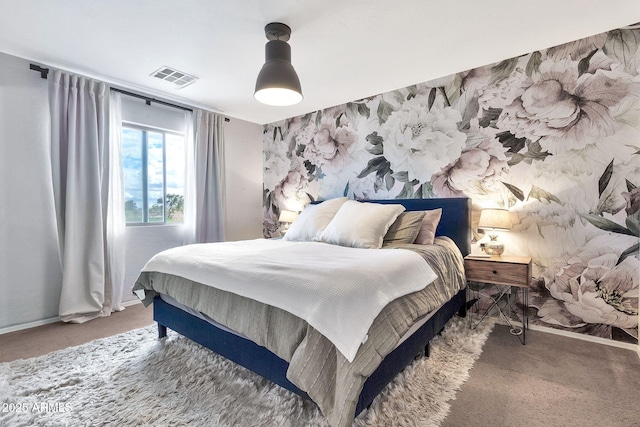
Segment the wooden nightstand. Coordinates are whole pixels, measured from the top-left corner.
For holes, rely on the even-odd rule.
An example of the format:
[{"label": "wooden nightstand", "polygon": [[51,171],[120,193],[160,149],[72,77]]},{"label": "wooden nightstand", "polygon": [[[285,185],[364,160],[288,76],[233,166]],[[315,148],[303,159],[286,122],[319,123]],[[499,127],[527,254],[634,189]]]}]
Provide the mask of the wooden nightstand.
[{"label": "wooden nightstand", "polygon": [[[497,294],[484,294],[478,295],[490,298],[492,303],[479,320],[472,328],[476,327],[495,306],[511,328],[513,334],[517,335],[523,345],[526,341],[526,329],[528,329],[528,306],[529,290],[532,273],[531,257],[510,256],[488,257],[476,257],[469,255],[464,260],[466,278],[468,282],[479,282],[494,285],[498,290]],[[506,306],[511,310],[512,306],[510,296],[512,286],[522,290],[523,316],[521,320],[522,328],[515,327],[510,321],[510,317],[505,314],[500,304],[501,301],[506,299]],[[469,301],[474,299],[473,290],[467,285]]]}]

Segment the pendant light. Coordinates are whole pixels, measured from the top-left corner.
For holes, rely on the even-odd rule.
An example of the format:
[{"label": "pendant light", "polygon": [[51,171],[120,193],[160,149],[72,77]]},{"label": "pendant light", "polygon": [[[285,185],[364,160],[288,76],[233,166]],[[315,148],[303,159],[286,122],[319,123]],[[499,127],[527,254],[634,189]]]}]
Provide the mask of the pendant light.
[{"label": "pendant light", "polygon": [[287,42],[290,37],[291,31],[290,27],[282,23],[270,23],[265,26],[265,34],[268,40],[265,47],[265,62],[257,78],[254,95],[255,99],[262,103],[275,106],[287,106],[299,103],[303,98],[299,79],[291,63],[291,47]]}]

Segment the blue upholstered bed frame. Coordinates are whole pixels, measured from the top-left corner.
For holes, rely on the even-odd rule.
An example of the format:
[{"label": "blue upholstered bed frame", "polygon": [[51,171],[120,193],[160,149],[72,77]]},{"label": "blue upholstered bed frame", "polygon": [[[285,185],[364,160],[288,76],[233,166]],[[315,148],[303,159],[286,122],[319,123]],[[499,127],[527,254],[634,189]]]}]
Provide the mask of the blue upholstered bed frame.
[{"label": "blue upholstered bed frame", "polygon": [[[298,388],[286,378],[288,363],[265,348],[246,339],[218,328],[205,321],[167,303],[160,298],[154,298],[154,319],[158,324],[159,338],[166,336],[166,330],[169,328],[285,388],[307,398],[306,393]],[[426,323],[386,357],[374,373],[369,377],[365,383],[356,408],[356,415],[366,408],[388,383],[423,351],[428,352],[429,341],[440,332],[449,319],[457,313],[464,316],[466,304],[466,294],[464,289],[441,307]],[[448,198],[440,199],[372,200],[368,202],[403,204],[407,211],[443,209],[442,217],[436,232],[436,236],[447,236],[454,240],[464,256],[470,254],[471,224],[471,200],[467,198]]]}]

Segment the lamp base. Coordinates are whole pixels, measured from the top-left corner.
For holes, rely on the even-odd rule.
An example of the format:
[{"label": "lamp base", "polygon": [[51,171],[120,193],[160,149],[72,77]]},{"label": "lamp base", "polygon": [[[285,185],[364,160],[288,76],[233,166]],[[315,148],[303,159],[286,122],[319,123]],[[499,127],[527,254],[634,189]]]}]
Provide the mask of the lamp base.
[{"label": "lamp base", "polygon": [[503,254],[504,252],[504,244],[494,241],[490,241],[485,244],[484,249],[485,253],[492,255],[499,256]]}]

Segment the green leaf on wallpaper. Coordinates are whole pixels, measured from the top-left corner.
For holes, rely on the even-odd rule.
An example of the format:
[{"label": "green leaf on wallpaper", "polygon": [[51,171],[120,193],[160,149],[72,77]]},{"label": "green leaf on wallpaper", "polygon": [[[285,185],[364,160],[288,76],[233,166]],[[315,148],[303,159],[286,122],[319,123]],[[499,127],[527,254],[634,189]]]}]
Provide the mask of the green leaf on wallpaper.
[{"label": "green leaf on wallpaper", "polygon": [[524,201],[524,194],[522,190],[511,184],[501,181],[501,182],[518,200],[523,201]]},{"label": "green leaf on wallpaper", "polygon": [[543,189],[534,185],[533,185],[527,197],[527,201],[530,198],[534,198],[541,201],[545,200],[549,202],[553,201],[561,205],[563,204],[560,199],[554,195]]},{"label": "green leaf on wallpaper", "polygon": [[[468,101],[464,103],[464,110],[462,116],[462,120],[458,124],[458,130],[461,131],[467,130],[470,128],[470,124],[471,120],[477,117],[480,108],[478,100],[478,95],[477,91],[473,91],[473,95],[471,97]],[[471,95],[471,94],[464,93],[461,98]]]},{"label": "green leaf on wallpaper", "polygon": [[640,237],[640,211],[636,211],[634,214],[627,217],[625,222],[627,227],[635,236]]},{"label": "green leaf on wallpaper", "polygon": [[388,174],[385,174],[384,178],[386,190],[389,191],[392,189],[395,184],[395,180],[392,174],[390,173],[386,173]]},{"label": "green leaf on wallpaper", "polygon": [[599,180],[598,187],[599,185],[599,196],[600,198],[608,185],[612,176],[613,170],[613,158],[611,161],[605,169]]},{"label": "green leaf on wallpaper", "polygon": [[373,155],[374,155],[378,156],[383,154],[383,146],[381,145],[373,145],[369,147],[366,147],[366,150]]},{"label": "green leaf on wallpaper", "polygon": [[310,123],[312,116],[313,113],[306,113],[301,119],[300,129],[303,129]]},{"label": "green leaf on wallpaper", "polygon": [[578,76],[581,76],[586,73],[589,69],[590,61],[593,56],[599,49],[595,49],[586,57],[581,59],[579,62],[578,67]]},{"label": "green leaf on wallpaper", "polygon": [[358,103],[358,112],[360,116],[363,116],[368,119],[370,116],[370,109],[366,104],[362,103]]},{"label": "green leaf on wallpaper", "polygon": [[316,116],[315,123],[317,127],[319,127],[321,126],[322,118],[322,111],[320,110],[318,110]]},{"label": "green leaf on wallpaper", "polygon": [[348,120],[353,123],[357,122],[358,118],[358,108],[357,104],[353,103],[347,103],[346,106],[345,110],[345,114]]},{"label": "green leaf on wallpaper", "polygon": [[442,95],[445,102],[445,107],[450,107],[451,105],[451,103],[448,95],[447,94],[446,89],[443,87],[438,87],[438,89]]},{"label": "green leaf on wallpaper", "polygon": [[381,178],[385,175],[391,173],[391,167],[389,162],[385,160],[378,168],[376,172],[377,176]]},{"label": "green leaf on wallpaper", "polygon": [[499,81],[509,76],[514,70],[518,62],[518,57],[505,60],[496,65],[491,68],[491,78],[488,86],[492,86]]},{"label": "green leaf on wallpaper", "polygon": [[509,158],[507,162],[508,166],[512,167],[525,160],[525,156],[519,153],[506,153]]},{"label": "green leaf on wallpaper", "polygon": [[603,217],[598,215],[588,214],[578,214],[583,218],[589,222],[596,227],[602,230],[615,233],[629,235],[634,235],[630,230],[614,222]]},{"label": "green leaf on wallpaper", "polygon": [[397,181],[405,183],[409,182],[408,173],[407,171],[401,171],[399,172],[395,172],[393,175],[394,177]]},{"label": "green leaf on wallpaper", "polygon": [[[296,142],[296,138],[291,138],[290,141],[289,146],[287,150],[287,157],[290,158],[291,158],[296,146],[297,140]],[[304,148],[301,150],[304,151]]]},{"label": "green leaf on wallpaper", "polygon": [[339,128],[341,125],[341,119],[344,114],[345,113],[341,113],[336,119],[335,124],[336,128]]},{"label": "green leaf on wallpaper", "polygon": [[422,195],[420,198],[426,199],[427,198],[435,198],[437,197],[433,191],[433,186],[431,182],[426,182],[421,185],[422,189]]},{"label": "green leaf on wallpaper", "polygon": [[358,174],[357,178],[363,178],[374,172],[376,172],[380,169],[385,167],[385,165],[389,166],[389,163],[384,156],[378,156],[370,160],[365,168]]},{"label": "green leaf on wallpaper", "polygon": [[549,152],[543,151],[541,144],[537,141],[532,141],[526,140],[527,152],[524,153],[524,161],[529,164],[531,164],[533,160],[537,160],[544,161],[547,156],[552,156]]},{"label": "green leaf on wallpaper", "polygon": [[462,78],[460,73],[457,73],[451,81],[443,89],[446,95],[447,100],[450,104],[449,105],[455,104],[461,95]]},{"label": "green leaf on wallpaper", "polygon": [[552,155],[544,150],[543,152],[541,146],[538,141],[533,141],[525,140],[525,144],[527,148],[527,151],[520,153],[514,153],[508,152],[506,153],[509,158],[508,163],[509,166],[513,166],[523,161],[528,164],[532,164],[533,161],[536,160],[544,161],[546,157]]},{"label": "green leaf on wallpaper", "polygon": [[381,136],[375,131],[365,137],[365,140],[371,144],[372,145],[382,145],[384,140],[382,136]]},{"label": "green leaf on wallpaper", "polygon": [[414,184],[410,183],[405,183],[402,190],[395,198],[398,199],[408,199],[413,197],[413,192]]},{"label": "green leaf on wallpaper", "polygon": [[627,179],[625,179],[626,184],[627,188],[627,191],[630,192],[637,188],[636,185],[635,185]]},{"label": "green leaf on wallpaper", "polygon": [[517,153],[525,147],[527,139],[525,138],[518,138],[509,131],[506,131],[496,134],[496,136],[502,145],[506,148],[508,148],[508,152],[513,153]]},{"label": "green leaf on wallpaper", "polygon": [[634,245],[625,250],[620,256],[616,264],[617,265],[621,263],[626,258],[630,256],[637,256],[640,249],[640,243],[638,243]]},{"label": "green leaf on wallpaper", "polygon": [[408,93],[406,97],[406,100],[410,100],[416,97],[418,88],[417,89],[417,85],[412,85],[408,87],[407,86],[408,92]]},{"label": "green leaf on wallpaper", "polygon": [[343,192],[343,197],[348,197],[349,193],[349,188],[350,186],[348,181]]},{"label": "green leaf on wallpaper", "polygon": [[417,199],[421,199],[422,197],[422,189],[423,185],[418,185],[415,189],[413,194],[412,197],[412,198]]},{"label": "green leaf on wallpaper", "polygon": [[434,86],[430,91],[428,97],[428,111],[430,111],[435,101],[437,93],[437,90]]},{"label": "green leaf on wallpaper", "polygon": [[402,104],[405,100],[405,94],[400,90],[394,90],[392,93],[394,99],[398,104]]},{"label": "green leaf on wallpaper", "polygon": [[542,62],[542,55],[540,51],[536,51],[531,54],[526,66],[525,72],[528,77],[532,77],[533,74],[538,72],[540,66]]},{"label": "green leaf on wallpaper", "polygon": [[485,110],[483,108],[483,116],[479,120],[479,126],[484,128],[489,127],[496,128],[497,121],[503,109],[499,108],[490,107]]},{"label": "green leaf on wallpaper", "polygon": [[608,32],[608,37],[603,48],[604,53],[611,58],[625,65],[629,65],[634,58],[637,51],[640,46],[640,30],[634,29],[617,29]]},{"label": "green leaf on wallpaper", "polygon": [[393,112],[393,106],[387,102],[380,95],[379,100],[379,104],[377,110],[378,120],[380,125],[386,122],[388,118]]},{"label": "green leaf on wallpaper", "polygon": [[303,157],[303,154],[306,148],[306,144],[299,144],[297,148],[295,154],[299,157]]}]

